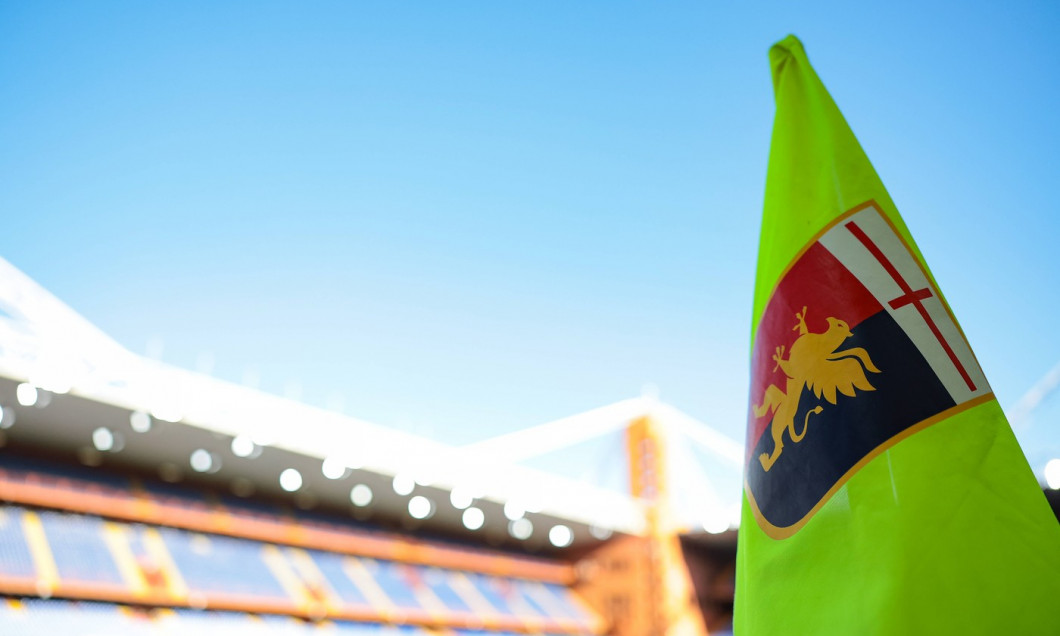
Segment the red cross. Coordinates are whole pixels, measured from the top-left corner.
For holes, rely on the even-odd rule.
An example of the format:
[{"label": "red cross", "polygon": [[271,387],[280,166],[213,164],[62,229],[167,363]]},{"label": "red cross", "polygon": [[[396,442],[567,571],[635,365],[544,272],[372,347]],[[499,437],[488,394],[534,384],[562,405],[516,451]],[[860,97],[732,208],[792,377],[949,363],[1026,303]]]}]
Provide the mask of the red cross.
[{"label": "red cross", "polygon": [[899,286],[904,294],[888,302],[893,310],[910,304],[914,305],[917,310],[943,348],[970,390],[975,391],[976,387],[970,376],[929,314],[922,301],[933,296],[932,292],[928,287],[914,291],[882,251],[864,232],[855,222],[851,221],[844,225],[869,251]]}]

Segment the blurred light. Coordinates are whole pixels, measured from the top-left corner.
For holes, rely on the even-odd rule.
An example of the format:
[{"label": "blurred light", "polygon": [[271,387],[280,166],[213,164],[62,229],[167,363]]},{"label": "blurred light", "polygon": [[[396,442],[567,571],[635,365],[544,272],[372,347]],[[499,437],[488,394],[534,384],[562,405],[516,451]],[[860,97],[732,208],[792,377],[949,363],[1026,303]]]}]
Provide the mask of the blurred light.
[{"label": "blurred light", "polygon": [[287,468],[280,474],[279,481],[281,488],[288,492],[294,492],[298,490],[302,487],[303,481],[302,477],[299,471],[293,468]]},{"label": "blurred light", "polygon": [[1055,458],[1048,461],[1044,470],[1046,482],[1049,488],[1056,490],[1060,489],[1060,458]]},{"label": "blurred light", "polygon": [[533,523],[528,519],[523,517],[509,522],[509,532],[511,536],[519,540],[526,540],[532,535],[533,529]]},{"label": "blurred light", "polygon": [[172,404],[160,404],[150,410],[150,415],[156,419],[172,423],[177,423],[184,417],[179,408]]},{"label": "blurred light", "polygon": [[549,532],[549,542],[556,547],[562,548],[570,546],[573,542],[573,532],[568,526],[560,524],[552,527]]},{"label": "blurred light", "polygon": [[253,444],[257,447],[261,447],[270,446],[274,444],[276,436],[274,432],[270,431],[256,431],[250,438]]},{"label": "blurred light", "polygon": [[608,528],[596,525],[589,525],[589,534],[596,539],[601,540],[606,540],[612,536],[613,532],[610,528]]},{"label": "blurred light", "polygon": [[6,429],[11,427],[15,422],[15,414],[14,409],[0,407],[0,429]]},{"label": "blurred light", "polygon": [[483,511],[476,507],[469,507],[462,513],[462,521],[464,526],[469,530],[478,530],[484,525],[485,517]]},{"label": "blurred light", "polygon": [[344,455],[345,463],[348,468],[356,470],[362,468],[364,465],[364,458],[360,452],[346,452]]},{"label": "blurred light", "polygon": [[468,508],[473,503],[474,499],[470,491],[457,487],[452,490],[450,494],[450,501],[454,508],[462,510]]},{"label": "blurred light", "polygon": [[204,449],[198,449],[193,451],[190,457],[190,464],[193,470],[204,473],[210,472],[214,469],[215,459],[213,455],[208,451]]},{"label": "blurred light", "polygon": [[414,476],[415,483],[421,486],[427,487],[432,485],[435,482],[434,471],[426,468],[420,468]]},{"label": "blurred light", "polygon": [[543,507],[541,502],[537,495],[531,495],[526,498],[521,500],[525,513],[540,513]]},{"label": "blurred light", "polygon": [[367,484],[357,484],[351,489],[350,496],[350,500],[355,506],[362,507],[368,506],[373,501],[373,491]]},{"label": "blurred light", "polygon": [[706,515],[702,522],[704,530],[711,534],[719,534],[729,530],[729,521],[725,514],[715,513],[710,514]]},{"label": "blurred light", "polygon": [[510,500],[505,503],[503,510],[505,517],[510,520],[514,521],[524,517],[526,511],[527,510],[514,500]]},{"label": "blurred light", "polygon": [[108,429],[104,427],[99,427],[94,430],[92,434],[92,442],[96,449],[103,452],[109,451],[113,449],[115,440],[112,432]]},{"label": "blurred light", "polygon": [[733,504],[730,509],[729,527],[733,529],[739,529],[742,517],[742,504],[738,502]]},{"label": "blurred light", "polygon": [[35,406],[38,408],[45,408],[51,403],[53,394],[49,391],[38,386],[38,397]]},{"label": "blurred light", "polygon": [[18,402],[23,406],[32,406],[36,404],[38,399],[38,392],[36,387],[27,383],[20,383],[16,389],[16,397]]},{"label": "blurred light", "polygon": [[32,384],[40,388],[53,393],[62,394],[68,393],[72,387],[73,383],[71,379],[75,372],[67,365],[53,361],[53,364],[47,366],[47,368],[31,375],[29,379]]},{"label": "blurred light", "polygon": [[413,496],[409,501],[408,507],[409,515],[416,519],[425,519],[433,515],[434,509],[434,505],[428,498],[421,495]]},{"label": "blurred light", "polygon": [[321,468],[322,473],[326,478],[334,480],[340,479],[346,475],[347,471],[347,467],[343,461],[335,457],[328,457],[323,460]]},{"label": "blurred light", "polygon": [[407,474],[400,473],[394,477],[392,485],[395,493],[402,496],[411,494],[415,488],[416,482],[411,476]]},{"label": "blurred light", "polygon": [[231,451],[235,456],[244,458],[249,457],[255,453],[256,446],[253,440],[248,435],[238,435],[231,441]]},{"label": "blurred light", "polygon": [[142,433],[148,432],[152,426],[151,417],[147,412],[138,410],[132,412],[130,415],[130,426],[135,432]]}]

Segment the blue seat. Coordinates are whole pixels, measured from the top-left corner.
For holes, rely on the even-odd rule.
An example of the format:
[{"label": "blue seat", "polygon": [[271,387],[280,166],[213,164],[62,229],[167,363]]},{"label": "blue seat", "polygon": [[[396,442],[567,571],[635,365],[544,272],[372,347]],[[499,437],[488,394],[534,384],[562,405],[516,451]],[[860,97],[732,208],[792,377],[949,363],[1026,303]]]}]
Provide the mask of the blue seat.
[{"label": "blue seat", "polygon": [[22,525],[22,508],[11,506],[1,506],[0,511],[0,574],[18,577],[36,577],[35,565],[24,535]]},{"label": "blue seat", "polygon": [[417,609],[423,609],[416,596],[414,589],[416,577],[420,574],[415,570],[415,566],[400,564],[389,561],[363,558],[362,561],[386,594],[398,607]]},{"label": "blue seat", "polygon": [[222,536],[197,534],[168,528],[159,528],[160,532],[174,562],[190,590],[201,592],[224,592],[287,600],[284,589],[263,560],[262,543]]},{"label": "blue seat", "polygon": [[96,517],[41,510],[38,514],[54,559],[60,580],[65,581],[92,582],[122,584],[123,580],[108,546],[105,542],[103,533],[104,521]]},{"label": "blue seat", "polygon": [[343,564],[345,556],[339,554],[316,551],[309,551],[310,556],[331,587],[344,603],[360,606],[370,606],[370,602],[363,594],[346,573]]}]

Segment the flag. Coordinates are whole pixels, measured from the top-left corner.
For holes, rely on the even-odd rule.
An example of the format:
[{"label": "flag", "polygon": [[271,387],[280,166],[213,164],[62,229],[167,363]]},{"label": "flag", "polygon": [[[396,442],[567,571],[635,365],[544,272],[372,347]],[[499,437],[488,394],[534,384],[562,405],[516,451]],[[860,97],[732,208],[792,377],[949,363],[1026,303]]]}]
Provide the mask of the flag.
[{"label": "flag", "polygon": [[801,43],[791,35],[770,49],[776,108],[767,179],[752,322],[751,385],[743,507],[738,549],[735,625],[737,636],[825,634],[1060,634],[1060,528],[965,337],[896,208],[849,127],[809,63]]}]

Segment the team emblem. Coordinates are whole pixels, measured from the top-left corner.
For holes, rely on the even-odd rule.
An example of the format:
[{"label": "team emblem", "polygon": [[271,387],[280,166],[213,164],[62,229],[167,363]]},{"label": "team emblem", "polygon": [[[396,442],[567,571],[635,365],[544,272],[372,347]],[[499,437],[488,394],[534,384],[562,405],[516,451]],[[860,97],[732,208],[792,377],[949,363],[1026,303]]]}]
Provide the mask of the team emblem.
[{"label": "team emblem", "polygon": [[759,525],[771,536],[780,539],[794,534],[866,463],[906,437],[961,410],[990,398],[990,389],[957,324],[921,264],[873,201],[843,214],[804,249],[785,272],[769,300],[757,331],[752,358],[752,388],[748,430],[745,489]]},{"label": "team emblem", "polygon": [[865,371],[879,373],[864,349],[859,347],[839,350],[841,344],[852,335],[847,323],[834,317],[827,318],[828,328],[824,333],[809,333],[805,320],[807,311],[805,306],[796,316],[798,322],[794,329],[798,331],[799,336],[792,345],[787,359],[783,358],[786,347],[778,346],[772,359],[777,363],[773,370],[781,369],[787,377],[784,390],[772,384],[766,389],[762,403],[753,408],[756,418],[772,412],[774,417],[770,426],[774,447],[772,452],[758,455],[764,471],[768,472],[783,450],[783,433],[787,432],[792,442],[800,442],[805,435],[810,417],[822,413],[823,407],[818,405],[805,413],[800,433],[795,432],[795,416],[803,389],[811,389],[819,399],[823,395],[830,404],[836,405],[836,391],[853,398],[856,389],[868,391],[875,390],[866,377]]}]

